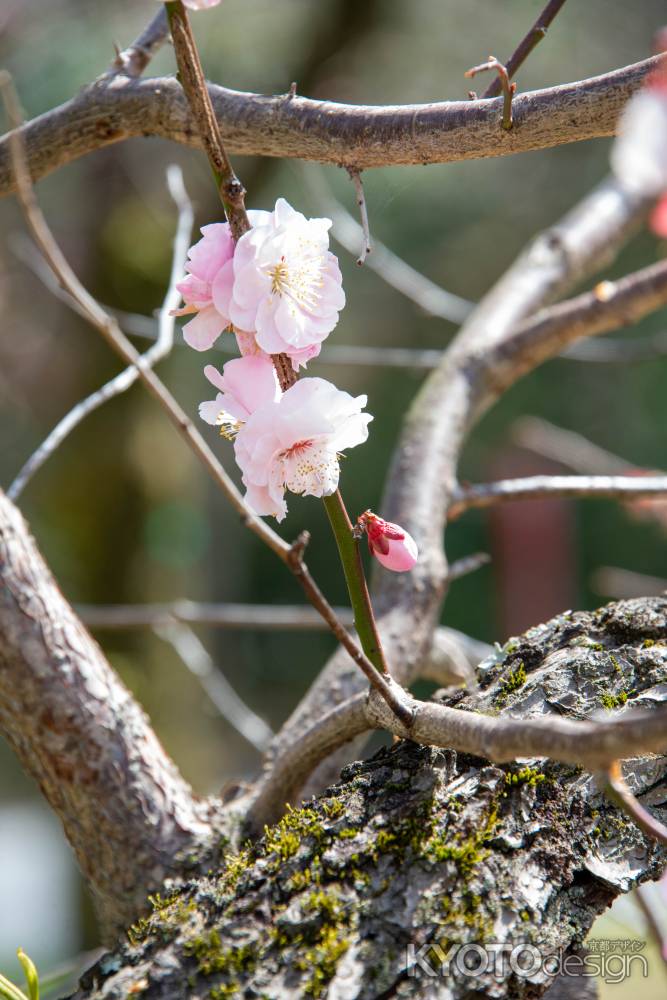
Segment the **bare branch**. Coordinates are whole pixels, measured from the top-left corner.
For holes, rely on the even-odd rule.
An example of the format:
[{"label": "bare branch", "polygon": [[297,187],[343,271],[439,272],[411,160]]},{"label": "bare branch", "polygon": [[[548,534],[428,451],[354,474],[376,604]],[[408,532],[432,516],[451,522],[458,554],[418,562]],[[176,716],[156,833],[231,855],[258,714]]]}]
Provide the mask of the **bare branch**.
[{"label": "bare branch", "polygon": [[667,828],[641,805],[628,787],[623,775],[620,761],[614,761],[607,770],[605,792],[627,813],[641,830],[649,837],[663,844],[667,844]]},{"label": "bare branch", "polygon": [[0,730],[28,773],[33,776],[64,827],[95,900],[108,939],[130,923],[144,907],[146,896],[177,870],[179,853],[210,851],[220,835],[214,831],[220,813],[217,803],[198,801],[160,745],[146,717],[68,605],[39,554],[17,509],[0,491]]},{"label": "bare branch", "polygon": [[[550,680],[557,675],[563,691],[571,691],[583,660],[588,664],[593,651],[605,663],[616,651],[635,678],[641,676],[649,704],[653,685],[664,676],[664,645],[667,635],[666,600],[657,598],[612,605],[595,613],[565,614],[515,640],[514,663],[530,664],[528,676],[514,697],[524,702],[508,706],[507,679],[512,677],[512,664],[494,660],[488,667],[496,671],[481,693],[470,693],[463,701],[464,708],[409,698],[414,720],[407,731],[375,692],[360,694],[327,712],[291,743],[278,740],[279,751],[259,788],[250,813],[253,825],[274,820],[285,802],[293,798],[314,767],[339,747],[368,728],[379,728],[421,744],[451,748],[499,763],[519,758],[547,758],[578,765],[592,772],[605,770],[617,759],[667,750],[667,707],[625,709],[610,717],[581,720],[563,717],[559,705],[549,705]],[[571,643],[576,636],[582,645]],[[536,717],[519,717],[529,712]]]},{"label": "bare branch", "polygon": [[[603,182],[556,226],[537,237],[480,304],[444,353],[439,367],[426,380],[408,414],[389,476],[381,511],[383,516],[402,525],[415,537],[421,558],[410,574],[377,573],[376,608],[379,612],[378,626],[394,678],[403,685],[411,684],[428,652],[448,581],[442,533],[456,483],[458,459],[466,436],[485,410],[516,380],[565,346],[574,334],[564,320],[572,303],[564,303],[562,315],[543,313],[534,325],[529,316],[607,263],[646,216],[652,200],[626,190],[612,177]],[[285,725],[276,742],[280,752],[306,728],[312,726],[325,705],[331,706],[331,691],[340,702],[350,697],[360,688],[339,657],[334,656]],[[655,278],[661,286],[665,277],[645,269],[639,283],[645,281],[646,303],[661,298],[652,284]],[[330,758],[323,773],[314,775],[307,788],[312,793],[324,776],[326,781],[341,758]],[[629,293],[629,286],[616,283],[611,299],[597,295],[598,304]],[[577,326],[581,337],[591,331],[583,322]],[[599,326],[604,321],[591,301]]]},{"label": "bare branch", "polygon": [[[56,242],[37,203],[25,160],[22,129],[15,127],[12,133],[12,150],[18,197],[32,235],[61,286],[78,304],[80,312],[99,332],[126,364],[137,369],[139,377],[201,460],[223,492],[241,516],[244,524],[264,541],[285,563],[289,559],[291,548],[250,509],[208,445],[166,387],[127,339],[113,317],[106,313],[99,304],[80,283]],[[0,78],[0,85],[10,120],[19,125],[20,113],[9,75],[5,73]]]},{"label": "bare branch", "polygon": [[[510,58],[505,65],[510,80],[527,57],[545,36],[550,25],[564,5],[565,0],[550,0],[529,31],[523,38]],[[496,77],[483,93],[482,98],[489,98],[498,96],[501,91],[501,80]]]},{"label": "bare branch", "polygon": [[[445,290],[419,272],[375,238],[372,254],[365,265],[377,274],[389,285],[411,300],[428,315],[436,316],[452,323],[461,323],[470,313],[475,304]],[[302,175],[312,192],[315,200],[333,221],[332,233],[335,239],[352,254],[358,254],[358,247],[364,240],[363,230],[350,213],[333,196],[320,171],[303,167]],[[418,367],[430,367],[432,362],[439,363],[441,351],[418,352],[423,358],[423,363],[419,363]],[[322,357],[334,359],[334,351],[349,351],[349,348],[325,347]],[[367,347],[357,351],[369,351]],[[382,355],[388,350],[383,348]],[[415,365],[418,360],[415,353]]]},{"label": "bare branch", "polygon": [[[69,295],[76,300],[83,315],[102,335],[112,348],[125,362],[138,370],[139,377],[159,403],[212,475],[217,484],[241,515],[243,523],[259,536],[288,567],[303,588],[309,600],[322,616],[338,640],[372,685],[386,696],[396,713],[409,725],[409,714],[402,702],[343,626],[311,575],[303,559],[303,554],[309,536],[305,531],[291,546],[284,542],[247,504],[209,447],[166,387],[124,335],[114,318],[105,312],[78,280],[56,242],[37,203],[25,162],[22,131],[16,127],[11,134],[18,196],[31,232],[58,281]],[[0,86],[10,120],[17,125],[20,121],[20,112],[9,74],[0,74]]]},{"label": "bare branch", "polygon": [[274,735],[267,723],[244,702],[214,662],[207,649],[193,630],[188,626],[175,621],[169,623],[153,625],[153,632],[171,646],[192,675],[196,677],[204,690],[223,718],[262,754],[267,750]]},{"label": "bare branch", "polygon": [[354,186],[356,199],[360,213],[362,236],[361,252],[357,260],[359,266],[363,265],[367,257],[372,251],[369,222],[367,208],[360,171],[352,167],[348,167],[347,170]]},{"label": "bare branch", "polygon": [[613,760],[642,754],[663,752],[667,747],[667,709],[663,708],[650,712],[638,711],[618,715],[610,720],[578,721],[550,717],[548,721],[533,719],[518,720],[508,717],[496,717],[461,711],[441,704],[421,702],[415,704],[414,720],[409,734],[395,719],[387,710],[386,703],[370,693],[367,713],[369,721],[379,728],[387,729],[395,735],[428,745],[450,747],[500,763],[518,758],[547,757],[565,763],[577,764],[593,772],[609,766]]},{"label": "bare branch", "polygon": [[503,480],[492,483],[462,486],[454,490],[448,516],[450,520],[455,519],[467,510],[475,508],[485,508],[502,502],[559,497],[587,498],[603,497],[623,500],[667,496],[667,476],[639,476],[633,477],[611,476],[534,476],[520,479]]},{"label": "bare branch", "polygon": [[624,364],[655,360],[667,356],[667,333],[660,332],[656,334],[650,334],[638,339],[607,339],[584,341],[574,344],[567,348],[562,357],[567,360],[582,362],[617,364]]},{"label": "bare branch", "polygon": [[582,435],[576,432],[560,428],[540,418],[532,417],[523,417],[515,422],[512,429],[512,439],[515,444],[560,463],[584,475],[596,474],[622,476],[636,469],[635,465],[595,445]]},{"label": "bare branch", "polygon": [[[167,171],[167,182],[170,193],[178,209],[178,221],[174,240],[172,264],[168,290],[159,314],[157,342],[143,356],[144,365],[151,368],[170,353],[173,346],[175,321],[172,311],[179,305],[181,297],[176,287],[177,282],[181,280],[188,250],[193,222],[193,210],[185,189],[180,168],[172,164]],[[7,491],[8,498],[16,500],[32,477],[72,431],[92,412],[106,402],[128,390],[139,379],[139,368],[132,366],[124,370],[73,408],[53,429],[44,441],[23,466]]]},{"label": "bare branch", "polygon": [[[274,97],[236,92],[210,84],[209,89],[226,148],[233,153],[298,158],[365,169],[389,165],[433,163],[510,154],[613,134],[621,108],[663,57],[658,56],[595,78],[519,95],[513,101],[514,128],[509,132],[497,128],[497,109],[494,101],[461,101],[385,107],[342,105],[286,95]],[[190,117],[187,102],[176,79],[123,80],[119,78],[112,87],[94,83],[68,102],[29,122],[23,129],[29,168],[33,181],[98,148],[135,136],[155,135],[195,147],[201,143]],[[8,135],[0,139],[0,195],[13,190]]]},{"label": "bare branch", "polygon": [[[174,622],[232,629],[250,629],[254,631],[292,630],[306,631],[327,629],[328,625],[315,609],[307,605],[210,604],[180,599],[171,603],[156,604],[100,605],[78,605],[75,609],[88,628],[106,630],[129,629],[164,626]],[[351,628],[353,624],[352,614],[349,608],[337,607],[332,609],[342,624]]]},{"label": "bare branch", "polygon": [[139,78],[157,51],[162,47],[169,34],[168,22],[164,8],[160,7],[151,21],[130,46],[123,50],[118,52],[109,70],[101,79],[106,79],[120,75],[134,79]]}]

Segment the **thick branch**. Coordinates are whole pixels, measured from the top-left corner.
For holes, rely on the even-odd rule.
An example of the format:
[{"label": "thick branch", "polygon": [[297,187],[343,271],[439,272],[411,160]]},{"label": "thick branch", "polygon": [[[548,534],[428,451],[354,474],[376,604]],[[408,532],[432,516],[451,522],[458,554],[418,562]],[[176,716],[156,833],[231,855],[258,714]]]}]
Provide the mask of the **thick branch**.
[{"label": "thick branch", "polygon": [[110,937],[138,915],[148,894],[184,865],[182,859],[190,853],[211,852],[216,835],[211,825],[218,808],[211,803],[198,802],[157,740],[146,717],[64,599],[36,547],[18,510],[0,494],[0,730],[61,820],[94,897],[105,931]]},{"label": "thick branch", "polygon": [[[347,767],[335,785],[303,809],[292,811],[209,880],[192,883],[170,906],[160,906],[127,946],[99,965],[76,1000],[101,1000],[126,995],[140,982],[148,998],[194,995],[265,996],[291,1000],[313,995],[365,1000],[402,996],[417,1000],[469,1000],[472,996],[525,1000],[541,997],[551,982],[541,961],[524,977],[508,962],[479,969],[479,948],[534,948],[541,956],[566,954],[584,938],[595,916],[618,894],[661,872],[667,852],[647,839],[579,767],[538,760],[500,767],[472,755],[422,747],[407,741]],[[516,650],[487,664],[480,699],[464,698],[466,708],[496,713],[458,712],[473,727],[476,721],[546,731],[567,724],[577,735],[593,729],[604,740],[630,726],[630,714],[598,723],[574,721],[601,708],[606,699],[632,686],[650,727],[666,710],[659,706],[667,673],[665,601],[628,602],[590,613],[563,616],[515,641]],[[652,818],[664,824],[667,757],[633,757],[624,768],[631,793]],[[335,709],[325,724],[335,740],[337,723],[348,725],[364,705],[358,697],[345,717]],[[455,961],[456,948],[468,942],[475,948],[475,976],[465,976],[465,963]],[[507,690],[520,658],[525,663],[526,681]],[[410,946],[428,962],[408,972]],[[580,982],[571,997],[589,995]],[[597,753],[595,735],[584,749]]]},{"label": "thick branch", "polygon": [[[389,106],[345,105],[286,95],[272,97],[237,92],[213,85],[208,85],[226,149],[234,153],[300,158],[364,169],[389,165],[437,163],[510,154],[614,134],[620,109],[662,57],[658,56],[594,78],[520,95],[513,100],[514,125],[510,133],[498,128],[498,99]],[[71,100],[27,123],[24,129],[30,171],[34,181],[95,149],[135,136],[158,136],[196,147],[200,141],[180,85],[172,78],[140,80],[115,79],[110,83],[96,81]],[[8,139],[0,139],[0,195],[13,190]]]}]

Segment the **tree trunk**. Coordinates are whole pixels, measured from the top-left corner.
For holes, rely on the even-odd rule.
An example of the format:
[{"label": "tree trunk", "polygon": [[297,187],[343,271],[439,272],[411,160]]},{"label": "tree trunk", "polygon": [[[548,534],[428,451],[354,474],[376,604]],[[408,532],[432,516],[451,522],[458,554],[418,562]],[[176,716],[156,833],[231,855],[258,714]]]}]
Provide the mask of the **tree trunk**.
[{"label": "tree trunk", "polygon": [[[296,998],[306,996],[361,1000],[400,996],[418,998],[539,997],[553,984],[559,961],[578,952],[593,921],[617,896],[644,880],[658,877],[667,859],[667,851],[650,840],[602,794],[595,778],[576,767],[536,759],[499,767],[478,758],[403,741],[343,770],[340,782],[299,809],[289,812],[256,843],[227,858],[225,870],[191,882],[172,898],[156,902],[152,916],[130,931],[130,939],[88,973],[75,1000],[139,995],[152,998],[245,997]],[[542,717],[546,726],[552,713],[580,718],[638,702],[645,708],[665,700],[667,685],[667,600],[657,599],[615,603],[595,613],[567,613],[511,642],[483,664],[479,694],[447,691],[439,696],[465,710]],[[644,805],[665,822],[667,757],[646,757],[625,762],[626,780]],[[591,980],[582,979],[575,995],[583,997]]]}]

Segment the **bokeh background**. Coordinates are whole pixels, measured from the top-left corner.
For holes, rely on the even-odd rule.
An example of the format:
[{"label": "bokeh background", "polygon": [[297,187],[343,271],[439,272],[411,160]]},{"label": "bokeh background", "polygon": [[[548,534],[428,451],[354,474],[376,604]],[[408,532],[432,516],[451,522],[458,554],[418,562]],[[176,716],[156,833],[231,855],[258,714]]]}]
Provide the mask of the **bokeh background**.
[{"label": "bokeh background", "polygon": [[[75,603],[106,604],[159,601],[299,603],[303,595],[274,557],[238,525],[234,515],[153,401],[137,386],[86,419],[30,483],[19,503],[66,596]],[[492,53],[506,59],[543,5],[541,0],[318,0],[225,0],[221,8],[193,18],[208,78],[236,89],[281,94],[296,79],[300,94],[345,102],[404,103],[467,97],[466,69]],[[667,573],[661,508],[632,512],[610,501],[514,505],[494,514],[472,512],[448,527],[447,546],[450,559],[481,550],[491,553],[492,564],[455,584],[446,602],[444,621],[480,639],[504,641],[511,634],[568,607],[590,608],[626,591],[656,592]],[[597,140],[553,150],[459,164],[374,170],[363,175],[373,235],[443,288],[472,301],[479,300],[535,232],[555,221],[599,180],[608,168],[609,140]],[[137,139],[92,154],[39,182],[39,197],[62,247],[88,288],[107,305],[135,316],[152,316],[166,289],[175,216],[164,182],[168,163],[181,165],[199,226],[221,218],[203,155],[156,139]],[[0,201],[0,483],[5,487],[63,413],[119,370],[100,337],[43,287],[16,203]],[[567,465],[518,444],[517,422],[530,415],[575,432],[641,468],[667,468],[667,358],[629,365],[556,359],[522,381],[485,417],[464,451],[460,474],[469,481],[568,469]],[[92,914],[60,830],[7,748],[0,743],[0,969],[12,973],[17,943],[48,969],[98,943]],[[0,62],[12,71],[27,115],[34,116],[68,98],[110,64],[114,44],[126,46],[155,11],[154,1],[5,0],[0,13]],[[260,755],[218,712],[171,647],[149,629],[95,632],[110,660],[147,710],[162,741],[197,790],[206,794],[258,771]],[[517,77],[520,91],[588,77],[646,57],[665,12],[662,0],[571,0]],[[276,730],[334,649],[325,632],[260,632],[250,629],[196,629],[216,665],[247,703]],[[342,484],[350,512],[379,508],[383,481],[404,413],[426,372],[402,366],[332,364],[325,353],[310,369],[354,393],[367,392],[374,420],[368,445],[352,451],[343,466]],[[440,350],[455,333],[457,324],[429,316],[337,246],[349,301],[330,344]],[[315,164],[237,157],[236,166],[249,191],[248,206],[268,208],[280,194],[307,214],[327,214],[318,191],[326,190],[354,214],[353,187],[344,171]],[[289,539],[304,527],[312,533],[308,563],[333,603],[345,603],[344,587],[321,504],[293,497],[282,531]],[[190,414],[210,393],[202,373],[202,357],[179,345],[159,371]],[[612,278],[657,259],[666,249],[643,232],[601,276]],[[601,931],[611,937],[645,934],[635,910],[620,909],[621,930]],[[624,335],[644,338],[663,330],[664,310]],[[173,73],[173,55],[167,46],[148,69],[152,75]],[[641,995],[657,997],[665,987],[659,968]],[[209,438],[231,469],[231,447],[211,433]],[[609,566],[654,578],[644,581],[599,570]],[[606,994],[620,999],[626,986],[613,986]]]}]

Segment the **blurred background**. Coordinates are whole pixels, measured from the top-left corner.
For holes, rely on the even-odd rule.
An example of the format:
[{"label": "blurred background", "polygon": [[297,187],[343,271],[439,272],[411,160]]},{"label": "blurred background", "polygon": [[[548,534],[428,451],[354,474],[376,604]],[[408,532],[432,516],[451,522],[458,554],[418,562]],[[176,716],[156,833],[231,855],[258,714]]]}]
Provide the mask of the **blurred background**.
[{"label": "blurred background", "polygon": [[[303,594],[276,559],[236,523],[236,518],[154,402],[137,386],[88,417],[29,483],[19,503],[63,591],[74,604],[109,605],[177,600],[298,604]],[[281,94],[296,80],[299,94],[345,102],[386,104],[466,98],[470,86],[463,72],[492,53],[506,60],[543,5],[542,0],[364,0],[252,0],[225,0],[223,8],[193,18],[208,78],[236,89]],[[448,528],[449,559],[485,550],[492,563],[453,585],[444,610],[444,622],[491,643],[568,608],[591,608],[615,596],[661,591],[666,574],[664,506],[590,501],[510,504],[493,512],[470,512]],[[465,300],[478,301],[533,235],[556,220],[608,171],[608,139],[512,157],[438,166],[374,170],[363,175],[373,236],[432,281]],[[606,472],[616,459],[647,469],[667,468],[667,358],[611,363],[594,356],[555,359],[521,382],[483,419],[462,456],[461,477],[472,482],[542,472]],[[145,330],[167,287],[175,213],[164,179],[169,163],[181,165],[199,226],[222,218],[203,155],[159,140],[135,139],[81,159],[40,182],[38,194],[58,240],[84,283],[104,303],[127,314],[126,331]],[[116,360],[97,334],[54,297],[34,273],[37,265],[15,202],[0,200],[0,483],[5,488],[60,417],[119,370]],[[425,367],[457,331],[457,317],[431,316],[366,266],[356,267],[354,254],[338,245],[348,304],[313,373],[353,393],[367,392],[373,421],[368,445],[351,451],[343,466],[342,485],[351,514],[380,506],[383,481],[405,410],[427,373]],[[0,969],[13,974],[18,943],[46,969],[97,943],[93,917],[60,830],[5,745],[0,745]],[[101,73],[155,12],[154,1],[6,0],[0,12],[0,63],[12,71],[27,117],[50,109]],[[197,791],[206,794],[258,771],[260,752],[224,718],[170,643],[148,628],[94,630],[106,654],[149,713],[162,742]],[[647,57],[665,12],[663,0],[571,0],[517,76],[519,92],[591,76]],[[196,628],[196,635],[243,701],[275,731],[284,721],[335,646],[325,632]],[[250,207],[270,208],[279,194],[308,215],[330,214],[331,197],[356,218],[353,187],[343,170],[290,161],[236,157]],[[344,605],[346,592],[321,504],[292,496],[284,537],[310,530],[309,566],[332,602]],[[180,336],[177,348],[158,370],[190,415],[211,393],[202,373],[202,357],[183,348]],[[666,249],[644,232],[601,277],[612,278],[656,260]],[[665,322],[664,310],[622,335],[640,340],[661,335]],[[339,363],[343,345],[378,348],[370,363]],[[602,930],[609,938],[644,932],[636,912],[625,908],[623,933]],[[151,76],[173,73],[173,55],[166,46],[149,67]],[[231,446],[203,428],[231,471]],[[561,433],[572,430],[605,451],[582,455],[583,441]],[[605,994],[620,998],[625,987],[618,985]],[[474,81],[480,94],[490,80]]]}]

